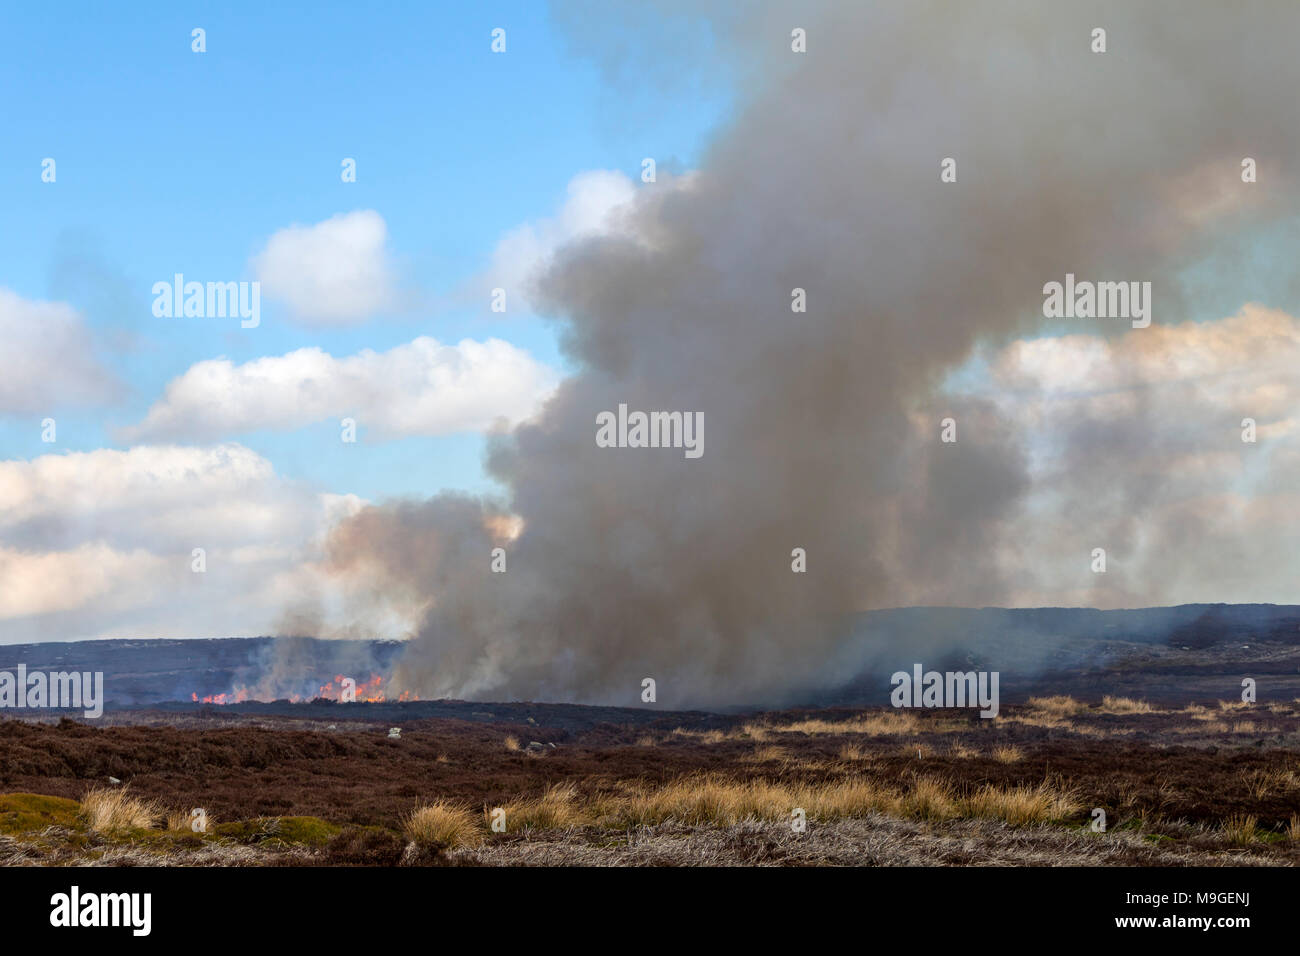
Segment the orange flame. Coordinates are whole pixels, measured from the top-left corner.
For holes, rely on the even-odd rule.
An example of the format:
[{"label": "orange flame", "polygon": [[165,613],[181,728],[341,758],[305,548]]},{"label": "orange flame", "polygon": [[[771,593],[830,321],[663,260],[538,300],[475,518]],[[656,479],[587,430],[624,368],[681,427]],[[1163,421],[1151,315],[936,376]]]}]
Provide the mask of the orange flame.
[{"label": "orange flame", "polygon": [[[391,699],[383,689],[384,679],[382,675],[372,674],[368,680],[355,683],[355,701],[374,703],[419,701],[419,696],[405,690]],[[258,700],[246,686],[238,685],[228,692],[201,697],[196,693],[191,694],[192,702],[220,705]],[[344,675],[339,674],[330,681],[320,686],[312,699],[319,698],[341,701]],[[301,703],[310,699],[298,694],[291,694],[286,697],[291,703]]]}]

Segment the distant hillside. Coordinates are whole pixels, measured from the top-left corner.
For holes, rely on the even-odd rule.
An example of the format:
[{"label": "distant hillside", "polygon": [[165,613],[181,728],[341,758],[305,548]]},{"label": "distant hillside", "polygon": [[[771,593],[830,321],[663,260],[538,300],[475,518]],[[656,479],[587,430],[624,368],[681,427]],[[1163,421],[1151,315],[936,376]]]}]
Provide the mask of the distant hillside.
[{"label": "distant hillside", "polygon": [[18,663],[25,663],[30,670],[104,671],[108,707],[120,709],[165,701],[190,701],[193,694],[202,697],[227,692],[237,685],[253,685],[272,670],[298,675],[300,686],[294,691],[309,697],[318,687],[341,673],[364,680],[375,666],[387,671],[403,644],[389,641],[328,640],[300,637],[173,640],[106,640],[0,646],[0,670],[13,670]]},{"label": "distant hillside", "polygon": [[854,636],[833,665],[840,674],[854,675],[829,694],[815,694],[816,703],[885,703],[890,673],[921,663],[928,669],[996,670],[1002,674],[1002,697],[1010,702],[1043,693],[1130,694],[1150,699],[1185,700],[1193,696],[1213,699],[1238,696],[1242,676],[1271,676],[1259,699],[1286,699],[1300,695],[1300,606],[1259,604],[1198,604],[1169,607],[1113,610],[1077,608],[983,609],[924,607],[865,612],[853,621]]},{"label": "distant hillside", "polygon": [[[1215,604],[1108,611],[1074,608],[1025,609],[917,607],[866,612],[853,619],[851,636],[836,659],[827,662],[825,687],[782,701],[755,701],[759,704],[861,705],[887,702],[889,674],[921,662],[927,669],[998,670],[1002,675],[1001,693],[1008,703],[1039,693],[1118,694],[1173,700],[1234,697],[1242,675],[1261,680],[1261,700],[1300,696],[1300,606]],[[0,646],[0,670],[12,670],[21,662],[30,669],[104,671],[109,709],[135,708],[165,701],[187,702],[245,687],[261,701],[293,696],[309,700],[323,684],[344,673],[362,682],[376,672],[388,676],[403,647],[402,643],[261,637],[240,639],[87,641]]]}]

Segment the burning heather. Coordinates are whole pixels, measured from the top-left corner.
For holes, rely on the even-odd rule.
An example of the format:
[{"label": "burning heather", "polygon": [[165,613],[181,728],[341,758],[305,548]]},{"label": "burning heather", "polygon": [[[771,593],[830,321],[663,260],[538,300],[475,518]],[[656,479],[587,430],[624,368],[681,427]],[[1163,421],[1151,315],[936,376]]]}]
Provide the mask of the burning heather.
[{"label": "burning heather", "polygon": [[403,691],[390,697],[384,687],[384,678],[376,674],[363,682],[337,674],[333,680],[319,686],[315,693],[308,695],[290,691],[271,697],[275,692],[260,692],[243,685],[237,686],[228,692],[201,696],[196,692],[191,693],[191,702],[221,705],[255,701],[265,702],[281,700],[297,703],[320,699],[344,702],[368,702],[372,703],[418,701],[420,697],[408,691]]}]

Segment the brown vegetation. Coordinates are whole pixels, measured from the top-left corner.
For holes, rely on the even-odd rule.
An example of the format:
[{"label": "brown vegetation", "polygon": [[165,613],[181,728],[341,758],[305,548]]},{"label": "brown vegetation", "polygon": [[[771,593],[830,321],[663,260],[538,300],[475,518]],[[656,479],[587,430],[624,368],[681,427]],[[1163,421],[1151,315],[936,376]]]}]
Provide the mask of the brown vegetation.
[{"label": "brown vegetation", "polygon": [[[93,858],[108,863],[160,852],[175,862],[327,862],[331,863],[492,862],[509,850],[525,862],[535,852],[586,859],[603,847],[622,860],[629,845],[666,847],[647,836],[645,827],[723,851],[704,831],[771,832],[772,861],[809,858],[786,837],[796,810],[803,810],[810,833],[858,833],[852,821],[873,821],[900,835],[907,820],[963,832],[982,845],[1010,826],[1079,860],[1143,861],[1142,844],[1183,860],[1300,862],[1300,710],[1293,705],[1150,708],[1126,698],[1090,704],[1059,696],[1007,707],[991,722],[961,711],[803,711],[630,725],[595,723],[583,729],[437,719],[404,723],[400,740],[387,737],[388,721],[323,726],[319,721],[223,721],[214,729],[5,721],[0,727],[0,858],[9,863]],[[503,738],[555,743],[539,756],[501,746]],[[189,807],[208,813],[208,834],[189,831]],[[847,849],[807,837],[828,860],[842,861]],[[1107,811],[1107,834],[1087,830],[1093,806]],[[492,832],[491,812],[504,810],[505,832]],[[718,859],[745,860],[749,851],[734,846]],[[1045,835],[1054,829],[1082,835],[1064,842]],[[1098,838],[1110,848],[1097,857]],[[126,783],[106,786],[109,774]]]}]

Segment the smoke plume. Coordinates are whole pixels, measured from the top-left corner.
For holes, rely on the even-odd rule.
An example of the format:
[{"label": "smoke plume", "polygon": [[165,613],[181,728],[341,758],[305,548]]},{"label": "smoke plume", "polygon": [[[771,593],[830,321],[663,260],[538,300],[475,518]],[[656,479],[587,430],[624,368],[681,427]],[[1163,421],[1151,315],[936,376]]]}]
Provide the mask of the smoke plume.
[{"label": "smoke plume", "polygon": [[[534,290],[578,369],[535,419],[493,439],[487,466],[505,490],[499,501],[448,494],[368,508],[339,527],[330,547],[337,571],[371,580],[380,598],[420,620],[394,679],[419,695],[638,704],[643,677],[656,679],[660,704],[770,703],[847,675],[831,673],[859,610],[913,604],[999,604],[1009,592],[1004,565],[1028,482],[1023,440],[988,403],[953,402],[944,380],[976,347],[1043,329],[1043,284],[1065,278],[1152,282],[1156,324],[1184,308],[1178,271],[1248,225],[1295,213],[1295,194],[1282,175],[1242,188],[1241,159],[1297,156],[1300,132],[1288,103],[1300,77],[1300,7],[1290,3],[1126,3],[901,3],[747,4],[696,24],[714,43],[655,47],[657,33],[644,34],[636,83],[675,73],[679,54],[709,55],[737,84],[735,112],[691,174],[641,186],[617,233],[581,240],[563,249]],[[673,449],[597,448],[596,415],[623,403],[631,409],[702,412],[704,453],[694,460]],[[618,54],[612,14],[595,5],[562,10],[576,46],[602,62]],[[1086,319],[1078,331],[1127,331],[1127,321]],[[956,419],[958,442],[940,442],[940,420]],[[807,30],[807,53],[791,52],[792,29]],[[940,182],[940,162],[956,159],[957,182]],[[1107,30],[1107,53],[1091,52],[1093,28]],[[806,549],[807,573],[792,573],[792,549]],[[504,548],[508,571],[492,573],[492,548]],[[806,289],[807,312],[791,311],[793,289]]]}]

